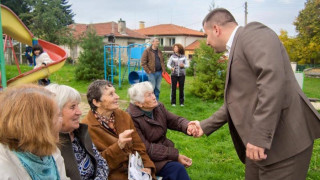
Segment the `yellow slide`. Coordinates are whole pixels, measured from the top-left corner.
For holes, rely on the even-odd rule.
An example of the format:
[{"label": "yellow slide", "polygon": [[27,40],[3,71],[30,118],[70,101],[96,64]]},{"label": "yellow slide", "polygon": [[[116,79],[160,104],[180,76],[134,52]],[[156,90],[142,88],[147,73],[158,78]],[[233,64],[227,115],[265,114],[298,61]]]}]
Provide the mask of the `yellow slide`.
[{"label": "yellow slide", "polygon": [[[41,67],[24,73],[17,76],[7,81],[8,87],[16,85],[34,82],[39,79],[44,78],[48,76],[54,72],[60,69],[64,64],[67,57],[67,54],[65,50],[58,46],[49,42],[39,39],[38,42],[43,48],[45,52],[47,52],[50,57],[54,62],[45,67]],[[1,4],[1,11],[2,25],[3,33],[8,35],[20,42],[32,46],[32,42],[33,34],[29,30],[12,10],[5,6]]]}]

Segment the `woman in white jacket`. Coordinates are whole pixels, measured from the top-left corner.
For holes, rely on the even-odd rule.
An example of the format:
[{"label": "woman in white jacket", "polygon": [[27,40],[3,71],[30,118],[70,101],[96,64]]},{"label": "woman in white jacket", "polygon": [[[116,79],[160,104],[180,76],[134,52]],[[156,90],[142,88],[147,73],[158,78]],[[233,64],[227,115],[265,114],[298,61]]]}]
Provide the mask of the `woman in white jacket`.
[{"label": "woman in white jacket", "polygon": [[58,106],[55,102],[53,93],[41,87],[34,85],[25,85],[20,87],[9,88],[0,95],[0,177],[1,180],[17,179],[30,180],[39,180],[43,179],[52,180],[59,180],[70,179],[66,177],[65,170],[64,161],[57,146],[59,138],[58,133],[61,126],[61,117],[59,116],[60,112]]},{"label": "woman in white jacket", "polygon": [[185,68],[189,68],[189,63],[185,55],[184,56],[185,51],[182,45],[180,44],[174,44],[173,47],[174,54],[172,55],[171,56],[167,63],[167,67],[171,70],[171,105],[174,106],[176,105],[176,90],[177,82],[179,82],[179,101],[181,106],[184,106],[184,86],[186,71],[185,73]]}]

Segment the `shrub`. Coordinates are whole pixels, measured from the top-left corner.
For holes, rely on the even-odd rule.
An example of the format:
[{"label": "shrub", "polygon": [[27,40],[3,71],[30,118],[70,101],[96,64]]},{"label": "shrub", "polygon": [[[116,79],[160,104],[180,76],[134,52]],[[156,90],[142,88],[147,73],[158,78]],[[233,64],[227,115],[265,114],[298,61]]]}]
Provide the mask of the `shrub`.
[{"label": "shrub", "polygon": [[194,73],[196,64],[195,62],[197,61],[191,60],[189,62],[189,68],[186,69],[186,75],[189,76],[193,76],[196,74]]},{"label": "shrub", "polygon": [[88,28],[87,32],[81,40],[80,46],[81,46],[83,50],[80,54],[78,61],[78,64],[76,68],[75,75],[77,80],[88,80],[103,79],[104,77],[104,64],[103,43],[103,38],[97,35],[95,31],[91,28]]},{"label": "shrub", "polygon": [[191,90],[195,95],[200,97],[204,99],[212,99],[217,100],[223,97],[226,73],[227,61],[223,60],[220,60],[222,54],[215,53],[212,48],[206,45],[205,41],[200,41],[200,48],[196,49],[193,58],[194,63],[196,63],[195,70],[196,75],[195,76],[195,80],[192,84],[192,88]]}]

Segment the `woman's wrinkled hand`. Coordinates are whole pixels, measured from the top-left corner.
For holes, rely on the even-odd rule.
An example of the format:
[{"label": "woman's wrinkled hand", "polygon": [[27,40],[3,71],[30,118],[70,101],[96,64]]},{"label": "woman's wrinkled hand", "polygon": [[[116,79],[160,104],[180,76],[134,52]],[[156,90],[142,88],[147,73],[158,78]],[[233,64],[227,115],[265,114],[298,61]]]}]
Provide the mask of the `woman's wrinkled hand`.
[{"label": "woman's wrinkled hand", "polygon": [[179,154],[178,161],[179,162],[183,165],[188,168],[189,167],[192,165],[192,159],[191,159],[184,155]]},{"label": "woman's wrinkled hand", "polygon": [[119,149],[123,149],[127,143],[131,142],[132,140],[131,134],[132,134],[134,130],[132,129],[128,129],[130,130],[125,130],[125,131],[119,134],[118,145],[121,148]]},{"label": "woman's wrinkled hand", "polygon": [[151,175],[151,169],[149,168],[143,168],[140,170]]}]

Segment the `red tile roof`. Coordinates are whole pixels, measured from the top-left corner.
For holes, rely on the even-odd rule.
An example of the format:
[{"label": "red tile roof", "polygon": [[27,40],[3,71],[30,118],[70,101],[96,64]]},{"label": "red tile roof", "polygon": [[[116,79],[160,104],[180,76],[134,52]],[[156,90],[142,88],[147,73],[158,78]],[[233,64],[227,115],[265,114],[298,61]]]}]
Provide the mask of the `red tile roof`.
[{"label": "red tile roof", "polygon": [[132,30],[128,28],[126,28],[126,34],[120,34],[118,31],[118,24],[115,22],[108,22],[104,23],[88,24],[73,24],[69,25],[69,28],[74,29],[73,33],[74,37],[78,37],[83,34],[86,30],[88,26],[93,26],[97,33],[97,35],[102,36],[109,35],[113,33],[115,36],[116,37],[136,38],[140,39],[144,39],[148,38],[148,37],[138,32]]},{"label": "red tile roof", "polygon": [[195,41],[186,47],[185,46],[185,50],[194,50],[200,46],[200,42],[201,41],[197,40]]},{"label": "red tile roof", "polygon": [[145,28],[136,30],[135,31],[145,35],[147,36],[158,35],[179,35],[194,36],[203,37],[205,36],[203,32],[198,31],[187,28],[180,26],[172,24],[160,24],[162,25],[158,25]]}]

